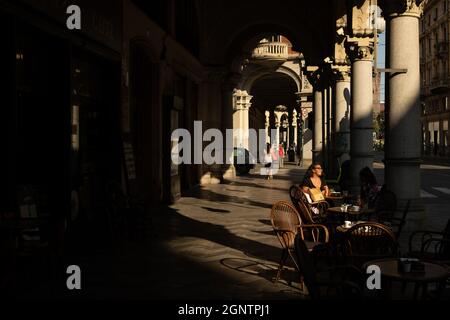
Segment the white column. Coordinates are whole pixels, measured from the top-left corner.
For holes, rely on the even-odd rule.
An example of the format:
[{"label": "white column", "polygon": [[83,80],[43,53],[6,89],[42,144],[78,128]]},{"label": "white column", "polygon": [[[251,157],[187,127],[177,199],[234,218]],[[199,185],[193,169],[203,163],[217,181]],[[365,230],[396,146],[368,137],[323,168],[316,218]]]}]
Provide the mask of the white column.
[{"label": "white column", "polygon": [[350,191],[354,194],[359,194],[360,188],[360,184],[359,173],[362,168],[367,167],[372,168],[373,160],[374,156],[373,151],[372,119],[373,99],[372,69],[373,55],[371,46],[359,46],[358,42],[350,43],[350,58],[352,59],[351,98],[352,104],[350,122],[351,131],[350,136],[350,152],[351,160],[350,183]]},{"label": "white column", "polygon": [[271,142],[272,146],[274,146],[277,150],[280,142],[280,124],[281,126],[280,119],[281,118],[276,112],[275,114],[275,122],[276,134],[275,141]]},{"label": "white column", "polygon": [[290,130],[289,115],[286,119],[286,148],[289,148],[290,140]]},{"label": "white column", "polygon": [[[231,81],[226,81],[225,83],[221,83],[222,95],[222,111],[221,115],[222,121],[222,130],[224,138],[225,149],[223,153],[224,158],[224,162],[221,168],[222,173],[221,182],[235,178],[236,174],[234,165],[226,162],[232,157],[232,151],[226,144],[226,129],[233,129],[235,125],[234,120],[234,100],[234,89],[235,82]],[[216,179],[212,177],[216,175],[214,171],[219,169],[214,169],[211,179],[211,183],[215,183]]]},{"label": "white column", "polygon": [[297,146],[297,115],[297,111],[294,109],[292,113],[292,125],[294,134],[293,135],[293,143]]},{"label": "white column", "polygon": [[385,155],[385,180],[388,188],[392,190],[397,196],[400,208],[408,200],[412,200],[411,207],[420,211],[421,204],[420,197],[421,132],[420,111],[420,72],[419,49],[419,19],[421,12],[421,8],[417,6],[415,1],[408,1],[408,6],[386,7],[387,27],[387,60],[389,69],[406,69],[405,73],[392,71],[386,78],[387,86],[387,110],[386,125],[387,129]]},{"label": "white column", "polygon": [[270,142],[270,112],[266,110],[265,113],[265,126],[266,142]]},{"label": "white column", "polygon": [[233,136],[234,146],[248,149],[249,143],[248,139],[249,135],[248,133],[249,127],[249,110],[251,103],[252,96],[247,93],[247,91],[235,89],[233,93],[233,130],[234,128]]},{"label": "white column", "polygon": [[323,115],[322,113],[323,109],[322,100],[323,96],[322,91],[319,87],[318,89],[314,88],[314,96],[313,109],[314,117],[313,140],[313,162],[322,162],[323,158],[322,156],[323,148],[323,137],[322,133],[323,125],[322,120],[323,122]]}]

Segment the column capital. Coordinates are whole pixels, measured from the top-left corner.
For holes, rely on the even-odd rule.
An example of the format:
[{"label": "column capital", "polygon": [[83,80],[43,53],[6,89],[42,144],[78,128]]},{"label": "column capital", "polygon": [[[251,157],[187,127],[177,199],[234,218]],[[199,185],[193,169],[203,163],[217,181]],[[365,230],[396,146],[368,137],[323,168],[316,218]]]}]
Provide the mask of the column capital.
[{"label": "column capital", "polygon": [[315,66],[308,66],[304,72],[309,82],[313,87],[314,92],[315,91],[320,91],[323,89],[324,85],[324,76],[322,71],[319,67]]},{"label": "column capital", "polygon": [[317,66],[307,66],[303,71],[304,74],[307,78],[310,83],[314,86],[317,81],[318,83],[318,75],[317,77],[319,67]]},{"label": "column capital", "polygon": [[424,6],[427,1],[423,0],[379,0],[379,5],[383,11],[383,15],[387,18],[393,18],[401,16],[410,16],[418,18],[422,15]]},{"label": "column capital", "polygon": [[333,66],[332,69],[333,69],[334,79],[337,82],[349,82],[351,81],[351,77],[350,76],[351,70],[350,66]]},{"label": "column capital", "polygon": [[251,100],[254,96],[249,95],[246,90],[233,89],[233,110],[248,110],[251,106]]},{"label": "column capital", "polygon": [[352,62],[360,60],[361,61],[372,61],[374,58],[373,51],[374,53],[373,42],[368,38],[357,39],[353,38],[349,38],[347,42],[347,46],[346,50]]}]

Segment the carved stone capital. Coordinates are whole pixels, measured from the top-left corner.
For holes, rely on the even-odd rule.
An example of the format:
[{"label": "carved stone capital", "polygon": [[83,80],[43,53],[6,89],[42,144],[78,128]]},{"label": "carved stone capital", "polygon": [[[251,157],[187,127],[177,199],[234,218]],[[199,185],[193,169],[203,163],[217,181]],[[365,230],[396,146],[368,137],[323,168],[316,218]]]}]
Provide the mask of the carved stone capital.
[{"label": "carved stone capital", "polygon": [[348,42],[347,46],[346,51],[351,61],[362,60],[369,61],[373,60],[374,56],[373,54],[374,50],[373,46],[369,44],[367,45],[361,45],[357,42]]},{"label": "carved stone capital", "polygon": [[319,68],[317,67],[307,67],[306,71],[304,71],[304,73],[307,78],[309,83],[313,86],[314,90],[320,90],[322,87],[323,83],[322,74]]},{"label": "carved stone capital", "polygon": [[341,66],[337,66],[339,67],[334,67],[333,70],[334,80],[338,82],[349,82],[351,81],[350,72],[350,66],[343,67]]},{"label": "carved stone capital", "polygon": [[235,89],[233,92],[233,110],[248,110],[251,106],[251,100],[253,96],[250,95],[244,90]]},{"label": "carved stone capital", "polygon": [[388,18],[393,18],[401,16],[411,16],[419,18],[422,15],[424,6],[427,2],[423,0],[380,0],[379,4],[383,11],[383,15]]}]

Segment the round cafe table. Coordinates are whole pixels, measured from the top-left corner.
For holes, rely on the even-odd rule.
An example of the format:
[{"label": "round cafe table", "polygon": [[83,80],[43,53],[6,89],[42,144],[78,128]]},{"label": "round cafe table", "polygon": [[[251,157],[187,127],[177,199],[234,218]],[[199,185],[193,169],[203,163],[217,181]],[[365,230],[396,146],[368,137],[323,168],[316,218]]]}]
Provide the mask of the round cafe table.
[{"label": "round cafe table", "polygon": [[358,224],[368,222],[366,221],[361,221],[354,224],[349,227],[345,227],[345,225],[340,225],[336,227],[336,230],[341,233],[344,233],[351,229],[353,226]]},{"label": "round cafe table", "polygon": [[386,279],[388,287],[386,291],[390,290],[392,281],[398,281],[404,283],[414,283],[414,299],[417,299],[419,290],[422,289],[422,297],[424,298],[427,292],[428,284],[433,283],[445,284],[446,280],[450,277],[450,268],[446,265],[428,261],[420,261],[424,266],[424,272],[401,272],[398,268],[398,258],[389,258],[385,259],[375,260],[367,262],[364,266],[364,270],[370,265],[377,265],[380,269],[382,278]]},{"label": "round cafe table", "polygon": [[345,199],[345,197],[343,196],[329,196],[325,197],[326,200],[337,201],[341,201]]},{"label": "round cafe table", "polygon": [[347,211],[342,211],[340,206],[338,207],[332,207],[328,208],[327,213],[332,214],[336,214],[343,215],[350,220],[352,220],[356,219],[361,215],[365,214],[369,215],[375,212],[374,209],[367,209],[353,210],[349,207],[348,206]]}]

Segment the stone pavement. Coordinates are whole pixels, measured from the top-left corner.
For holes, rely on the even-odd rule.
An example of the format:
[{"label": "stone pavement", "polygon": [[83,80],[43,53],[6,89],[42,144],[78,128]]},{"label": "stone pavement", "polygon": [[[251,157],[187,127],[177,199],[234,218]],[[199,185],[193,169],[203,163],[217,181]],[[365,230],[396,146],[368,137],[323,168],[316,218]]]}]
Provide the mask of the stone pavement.
[{"label": "stone pavement", "polygon": [[[83,276],[83,289],[79,292],[69,292],[63,290],[61,297],[75,298],[154,299],[305,299],[298,287],[298,275],[292,268],[283,272],[281,282],[273,283],[281,252],[281,247],[273,232],[269,219],[270,209],[273,203],[279,200],[290,201],[288,191],[290,186],[301,181],[308,163],[305,163],[303,169],[289,163],[271,180],[266,180],[255,172],[247,176],[238,177],[228,184],[202,186],[190,192],[172,206],[155,209],[150,213],[147,236],[144,241],[132,241],[117,237],[114,245],[109,248],[102,245],[93,246],[85,254],[67,258],[66,263],[77,264],[81,267]],[[427,222],[427,227],[439,230],[447,215],[433,214]],[[375,164],[375,172],[381,182],[383,170],[381,164]],[[31,297],[39,288],[28,292]]]},{"label": "stone pavement", "polygon": [[[139,258],[129,252],[121,253],[122,263],[116,264],[129,271],[120,270],[121,293],[109,290],[102,293],[114,297],[119,293],[121,297],[185,299],[299,299],[303,297],[298,287],[298,275],[292,268],[283,272],[281,281],[275,284],[271,281],[276,272],[281,252],[280,245],[273,232],[269,218],[270,210],[273,203],[279,200],[289,200],[288,190],[293,181],[299,182],[305,172],[292,165],[289,169],[281,169],[273,180],[267,180],[255,173],[244,177],[239,177],[234,181],[227,184],[203,186],[191,192],[169,208],[153,214],[153,236],[148,244],[149,250],[145,252]],[[142,264],[153,270],[149,273],[146,267],[139,269],[142,273],[138,276],[137,270],[132,270],[137,258],[142,260]]]}]

